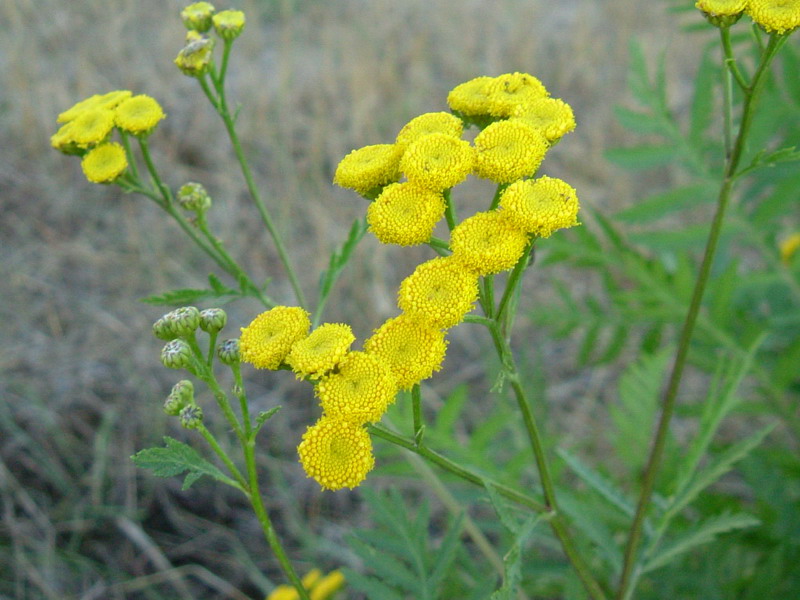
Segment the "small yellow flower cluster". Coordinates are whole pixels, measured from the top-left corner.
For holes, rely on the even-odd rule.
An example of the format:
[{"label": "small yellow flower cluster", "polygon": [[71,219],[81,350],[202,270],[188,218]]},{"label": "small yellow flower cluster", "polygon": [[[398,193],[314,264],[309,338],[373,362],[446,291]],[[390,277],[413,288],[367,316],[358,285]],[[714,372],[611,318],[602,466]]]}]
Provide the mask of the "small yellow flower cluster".
[{"label": "small yellow flower cluster", "polygon": [[226,10],[215,13],[215,7],[207,2],[197,2],[185,7],[181,12],[181,17],[187,30],[186,45],[180,51],[174,61],[176,65],[184,74],[194,77],[202,77],[209,71],[213,55],[214,39],[204,35],[211,30],[212,26],[216,34],[227,46],[241,34],[245,26],[246,19],[243,11],[233,10]]},{"label": "small yellow flower cluster", "polygon": [[697,0],[694,5],[701,10],[711,24],[720,27],[729,27],[738,21],[742,14],[747,14],[758,25],[768,33],[780,35],[787,34],[800,27],[800,0]]},{"label": "small yellow flower cluster", "polygon": [[114,130],[140,137],[148,136],[165,116],[159,104],[151,97],[144,95],[133,96],[129,90],[118,90],[103,94],[96,94],[77,103],[67,110],[58,115],[57,122],[63,124],[51,138],[51,145],[64,154],[82,156],[82,168],[88,180],[95,183],[112,183],[128,169],[128,160],[124,148],[118,143],[110,141]]},{"label": "small yellow flower cluster", "polygon": [[[324,577],[319,569],[314,569],[303,577],[301,581],[303,586],[308,592],[311,600],[328,600],[345,585],[345,578],[342,572],[338,570],[333,571]],[[265,600],[299,600],[299,595],[293,586],[284,584],[276,587]]]}]

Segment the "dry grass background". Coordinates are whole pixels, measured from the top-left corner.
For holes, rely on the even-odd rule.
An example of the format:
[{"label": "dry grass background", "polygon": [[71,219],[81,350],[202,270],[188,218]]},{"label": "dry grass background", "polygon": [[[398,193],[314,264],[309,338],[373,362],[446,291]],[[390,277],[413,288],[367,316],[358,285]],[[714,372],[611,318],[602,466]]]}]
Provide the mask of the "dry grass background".
[{"label": "dry grass background", "polygon": [[[216,198],[211,217],[217,232],[258,278],[273,277],[272,296],[290,303],[287,281],[250,205],[221,126],[194,83],[176,70],[171,62],[182,44],[181,3],[156,0],[0,0],[0,277],[2,326],[0,353],[0,598],[258,598],[280,577],[251,516],[239,499],[219,486],[202,483],[184,494],[175,480],[162,481],[135,470],[128,457],[138,449],[183,433],[160,413],[161,401],[176,377],[158,363],[159,343],[148,330],[163,310],[138,303],[137,298],[172,288],[201,286],[212,266],[147,199],[85,182],[77,161],[49,149],[57,113],[83,97],[116,88],[156,96],[169,115],[151,141],[169,184],[201,180]],[[630,180],[603,160],[603,150],[627,141],[613,123],[612,106],[624,102],[628,43],[636,35],[653,56],[667,47],[676,107],[685,104],[680,83],[691,75],[702,38],[683,35],[663,4],[631,0],[463,0],[247,1],[234,3],[248,14],[248,28],[236,46],[230,74],[231,96],[243,104],[239,127],[260,182],[310,293],[329,253],[365,208],[358,197],[329,183],[337,161],[354,147],[392,140],[402,124],[419,113],[444,109],[447,90],[473,76],[518,70],[532,73],[573,106],[580,126],[549,155],[543,170],[576,186],[583,202],[608,210],[632,202],[652,181]],[[283,374],[252,374],[249,391],[259,409],[282,403],[285,407],[261,439],[261,460],[270,489],[269,507],[302,571],[316,565],[335,567],[353,558],[341,549],[342,535],[363,517],[357,492],[320,495],[298,466],[293,448],[314,410],[308,387]],[[427,252],[383,247],[368,237],[347,269],[330,302],[326,320],[351,322],[360,339],[394,311],[395,286]],[[521,322],[518,341],[565,364],[548,372],[555,418],[567,436],[583,437],[603,409],[591,397],[608,383],[603,373],[570,370],[568,344],[548,342]],[[466,379],[483,387],[480,343],[456,331],[444,373],[432,382],[432,398]],[[229,307],[229,333],[249,321],[258,307],[245,301]],[[547,292],[548,272],[539,272],[527,283],[526,303]],[[459,198],[467,206],[486,196],[487,188],[469,184]]]}]

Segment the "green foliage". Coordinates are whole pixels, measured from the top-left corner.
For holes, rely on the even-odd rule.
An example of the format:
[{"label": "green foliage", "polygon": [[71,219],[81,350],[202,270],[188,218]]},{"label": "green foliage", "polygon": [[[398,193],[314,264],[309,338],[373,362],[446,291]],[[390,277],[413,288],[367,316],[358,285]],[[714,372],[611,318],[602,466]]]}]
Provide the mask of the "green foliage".
[{"label": "green foliage", "polygon": [[164,436],[166,447],[142,449],[130,458],[139,467],[151,470],[154,475],[160,477],[171,477],[186,472],[186,476],[183,483],[182,489],[187,490],[199,479],[203,476],[209,476],[219,481],[236,487],[236,483],[222,473],[219,469],[199,455],[196,450],[185,444],[168,436]]},{"label": "green foliage", "polygon": [[217,305],[225,304],[236,299],[248,295],[241,291],[236,290],[224,285],[217,276],[213,274],[209,274],[208,278],[210,289],[178,289],[156,295],[152,295],[141,299],[142,302],[153,305],[178,306],[184,306],[199,303],[206,300],[214,300]]}]

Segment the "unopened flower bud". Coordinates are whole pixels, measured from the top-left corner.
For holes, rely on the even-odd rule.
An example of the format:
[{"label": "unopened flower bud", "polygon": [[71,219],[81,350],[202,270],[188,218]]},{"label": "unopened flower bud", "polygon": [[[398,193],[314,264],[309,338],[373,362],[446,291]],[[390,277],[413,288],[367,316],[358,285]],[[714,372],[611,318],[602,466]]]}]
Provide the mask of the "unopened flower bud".
[{"label": "unopened flower bud", "polygon": [[697,0],[695,6],[700,9],[703,14],[710,24],[720,28],[726,28],[731,26],[737,22],[741,17],[747,5],[747,0]]},{"label": "unopened flower bud", "polygon": [[179,398],[184,404],[189,404],[194,402],[194,386],[190,380],[181,380],[172,387],[171,394]]},{"label": "unopened flower bud", "polygon": [[179,397],[171,393],[167,397],[164,403],[163,409],[165,413],[170,416],[177,416],[181,411],[184,405]]},{"label": "unopened flower bud", "polygon": [[200,323],[200,312],[196,307],[192,306],[177,308],[163,317],[172,322],[172,328],[178,337],[184,337],[192,335],[196,330]]},{"label": "unopened flower bud", "polygon": [[219,308],[209,308],[200,312],[200,328],[207,333],[217,333],[226,325],[227,317],[225,311]]},{"label": "unopened flower bud", "polygon": [[180,369],[188,367],[192,361],[192,352],[188,343],[180,339],[174,339],[166,344],[161,351],[161,361],[167,368]]},{"label": "unopened flower bud", "polygon": [[187,43],[179,52],[173,63],[186,75],[194,77],[200,77],[208,72],[213,54],[214,40],[209,38],[197,35],[195,36],[187,36]]},{"label": "unopened flower bud", "polygon": [[158,338],[167,341],[175,339],[177,335],[174,330],[172,321],[168,317],[168,315],[164,315],[155,322],[152,327],[154,335]]},{"label": "unopened flower bud", "polygon": [[217,354],[220,360],[223,364],[230,365],[236,364],[240,362],[239,339],[229,339],[222,342],[217,346]]},{"label": "unopened flower bud", "polygon": [[182,427],[189,429],[195,429],[199,428],[203,421],[203,412],[201,407],[195,404],[189,404],[180,411],[180,419]]},{"label": "unopened flower bud", "polygon": [[200,183],[190,182],[182,186],[178,191],[177,197],[180,204],[185,210],[201,213],[205,213],[211,206],[211,199],[205,189]]},{"label": "unopened flower bud", "polygon": [[225,10],[214,15],[212,19],[215,30],[220,37],[225,40],[232,40],[240,35],[245,25],[245,16],[242,11],[232,10]]},{"label": "unopened flower bud", "polygon": [[185,7],[180,14],[182,21],[187,29],[202,32],[208,31],[212,25],[212,17],[215,9],[213,5],[207,2],[196,2]]}]

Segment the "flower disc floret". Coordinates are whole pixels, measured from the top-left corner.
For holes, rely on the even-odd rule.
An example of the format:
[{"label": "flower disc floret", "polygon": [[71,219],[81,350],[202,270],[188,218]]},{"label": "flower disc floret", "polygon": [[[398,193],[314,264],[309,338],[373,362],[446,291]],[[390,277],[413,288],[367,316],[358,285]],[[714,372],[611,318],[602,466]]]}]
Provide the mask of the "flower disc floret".
[{"label": "flower disc floret", "polygon": [[516,108],[520,105],[529,103],[536,99],[546,97],[548,93],[544,85],[535,77],[526,73],[515,72],[498,76],[488,83],[487,95],[488,111],[492,116],[504,118],[511,116]]},{"label": "flower disc floret", "polygon": [[424,320],[408,314],[402,314],[397,317],[388,320],[380,327],[364,343],[364,350],[387,364],[394,376],[398,388],[408,390],[415,384],[427,378],[440,369],[445,356],[447,343],[443,331]]},{"label": "flower disc floret", "polygon": [[100,108],[94,108],[85,111],[75,118],[71,123],[70,135],[73,142],[83,148],[87,148],[106,140],[113,129],[114,125],[114,113],[112,110]]},{"label": "flower disc floret", "polygon": [[150,133],[165,116],[164,112],[158,102],[150,96],[142,94],[130,98],[121,103],[115,110],[116,125],[122,130],[137,136]]},{"label": "flower disc floret", "polygon": [[479,212],[463,221],[452,230],[450,245],[453,251],[453,256],[461,260],[478,275],[486,275],[498,273],[512,268],[522,255],[528,242],[528,235],[514,223],[503,211]]},{"label": "flower disc floret", "polygon": [[393,376],[388,366],[379,358],[363,352],[351,352],[339,365],[336,372],[325,377],[318,383],[316,390],[322,409],[326,415],[346,417],[360,424],[379,421],[395,397],[397,390]]},{"label": "flower disc floret", "polygon": [[534,180],[526,180],[513,183],[504,191],[499,204],[500,211],[508,216],[516,226],[528,233],[544,238],[549,237],[555,230],[572,227],[579,224],[577,218],[579,206],[576,190],[560,179],[544,176]]},{"label": "flower disc floret", "polygon": [[314,478],[323,489],[336,490],[346,487],[353,488],[360,484],[374,465],[371,439],[363,427],[345,418],[330,416],[324,416],[307,429],[298,448],[299,459],[308,477]]},{"label": "flower disc floret", "polygon": [[519,118],[541,131],[547,140],[551,144],[575,129],[576,124],[573,112],[570,106],[560,99],[547,97],[538,99],[526,104],[519,105],[514,112],[514,116]]},{"label": "flower disc floret", "polygon": [[440,191],[454,186],[464,181],[469,173],[473,170],[474,162],[474,150],[468,142],[444,133],[433,133],[419,138],[410,145],[404,153],[400,164],[400,168],[407,178],[409,182],[431,190]]},{"label": "flower disc floret", "polygon": [[423,136],[435,133],[445,134],[455,138],[460,138],[463,132],[463,121],[449,112],[433,112],[431,113],[426,113],[416,117],[407,123],[400,131],[396,139],[396,144],[406,149],[412,143]]},{"label": "flower disc floret", "polygon": [[466,116],[483,116],[489,114],[489,84],[493,81],[493,77],[481,76],[458,85],[454,89],[449,92],[447,99],[448,104],[452,110]]},{"label": "flower disc floret", "polygon": [[336,170],[333,182],[339,186],[352,189],[362,195],[366,195],[370,191],[396,181],[400,178],[399,164],[402,154],[402,148],[394,144],[378,144],[363,147],[352,151],[341,160]]},{"label": "flower disc floret", "polygon": [[307,336],[310,326],[309,313],[298,307],[278,306],[257,316],[247,327],[241,329],[240,346],[239,350],[241,360],[261,369],[277,369],[285,359],[295,343]]},{"label": "flower disc floret", "polygon": [[98,145],[87,153],[83,158],[81,163],[82,169],[86,177],[90,182],[97,183],[110,183],[117,179],[127,169],[128,165],[126,154],[124,148],[115,142]]},{"label": "flower disc floret", "polygon": [[367,220],[371,232],[384,244],[395,244],[403,246],[413,246],[429,241],[436,225],[443,216],[446,208],[442,193],[423,188],[410,182],[389,184],[367,210]]},{"label": "flower disc floret", "polygon": [[746,11],[753,21],[759,25],[766,31],[770,33],[784,34],[793,30],[800,26],[800,0],[749,0]]},{"label": "flower disc floret", "polygon": [[545,156],[548,146],[544,135],[533,126],[520,119],[511,119],[493,123],[488,126],[475,138],[476,157],[475,174],[498,183],[509,183],[535,173]]},{"label": "flower disc floret", "polygon": [[308,377],[322,375],[336,367],[345,356],[355,339],[350,326],[346,324],[332,323],[326,323],[314,330],[310,335],[294,344],[286,360],[299,377]]},{"label": "flower disc floret", "polygon": [[427,321],[432,325],[439,328],[450,328],[461,322],[464,316],[471,310],[478,295],[478,276],[453,256],[435,258],[419,265],[412,274],[401,283],[398,294],[398,306],[403,312]]},{"label": "flower disc floret", "polygon": [[695,7],[710,16],[732,16],[741,14],[745,9],[750,0],[696,0]]}]

